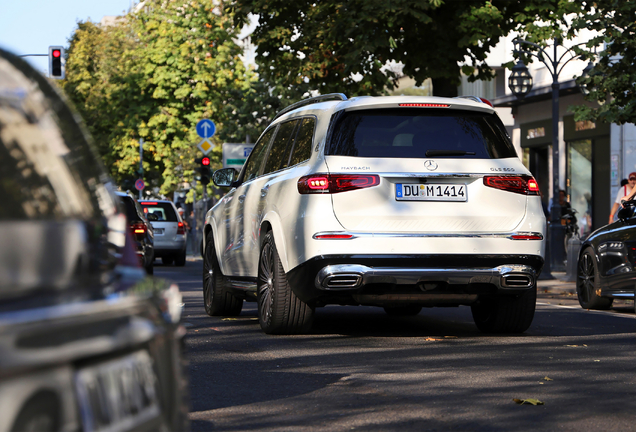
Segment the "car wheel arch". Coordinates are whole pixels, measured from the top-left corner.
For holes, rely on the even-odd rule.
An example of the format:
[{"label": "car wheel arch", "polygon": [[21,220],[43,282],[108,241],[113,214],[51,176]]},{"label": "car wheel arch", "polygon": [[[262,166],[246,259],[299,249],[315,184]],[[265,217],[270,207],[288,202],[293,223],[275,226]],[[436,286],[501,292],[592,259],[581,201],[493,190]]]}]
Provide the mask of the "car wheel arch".
[{"label": "car wheel arch", "polygon": [[262,248],[263,243],[266,236],[269,231],[272,231],[278,254],[282,265],[286,273],[289,269],[287,254],[287,245],[285,236],[282,228],[282,224],[278,215],[274,213],[270,212],[266,216],[261,223],[259,234],[259,249]]}]

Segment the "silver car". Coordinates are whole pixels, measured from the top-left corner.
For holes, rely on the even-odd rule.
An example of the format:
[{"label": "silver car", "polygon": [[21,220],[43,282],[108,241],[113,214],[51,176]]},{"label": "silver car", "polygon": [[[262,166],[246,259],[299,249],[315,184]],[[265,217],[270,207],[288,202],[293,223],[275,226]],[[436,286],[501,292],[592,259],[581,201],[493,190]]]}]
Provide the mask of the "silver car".
[{"label": "silver car", "polygon": [[186,255],[187,233],[185,224],[178,212],[173,202],[168,200],[141,200],[140,203],[146,215],[155,215],[149,218],[154,230],[154,245],[155,257],[161,257],[164,265],[170,265],[174,262],[178,266],[184,266],[186,261]]}]

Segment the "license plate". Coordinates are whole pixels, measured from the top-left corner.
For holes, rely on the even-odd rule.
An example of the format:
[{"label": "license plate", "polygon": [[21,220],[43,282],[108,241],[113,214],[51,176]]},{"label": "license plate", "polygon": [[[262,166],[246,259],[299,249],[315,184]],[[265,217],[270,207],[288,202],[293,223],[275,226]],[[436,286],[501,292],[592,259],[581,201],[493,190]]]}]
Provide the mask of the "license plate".
[{"label": "license plate", "polygon": [[396,186],[395,196],[396,200],[413,201],[467,201],[466,184],[404,184],[398,183]]},{"label": "license plate", "polygon": [[152,367],[152,361],[147,351],[140,351],[125,357],[81,369],[75,373],[75,384],[77,392],[84,432],[98,432],[128,430],[135,428],[157,417],[160,413],[156,390],[156,377]]},{"label": "license plate", "polygon": [[154,231],[155,234],[163,235],[164,233],[164,228],[155,228]]}]

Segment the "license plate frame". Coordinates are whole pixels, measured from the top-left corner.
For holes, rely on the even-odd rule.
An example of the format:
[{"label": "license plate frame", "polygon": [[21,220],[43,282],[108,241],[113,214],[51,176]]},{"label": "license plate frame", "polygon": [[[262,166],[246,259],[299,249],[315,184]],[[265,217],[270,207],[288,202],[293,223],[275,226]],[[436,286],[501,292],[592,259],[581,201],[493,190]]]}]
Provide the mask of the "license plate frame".
[{"label": "license plate frame", "polygon": [[[468,202],[467,191],[467,183],[455,184],[433,183],[418,184],[406,183],[395,183],[395,199],[398,201],[431,201],[454,202]],[[414,195],[415,191],[419,194]]]},{"label": "license plate frame", "polygon": [[164,228],[154,228],[154,234],[159,235],[163,235],[164,233]]},{"label": "license plate frame", "polygon": [[160,411],[157,390],[157,378],[152,365],[152,360],[147,351],[142,350],[128,355],[82,368],[75,372],[75,385],[83,428],[84,432],[106,432],[133,429],[159,417]]}]

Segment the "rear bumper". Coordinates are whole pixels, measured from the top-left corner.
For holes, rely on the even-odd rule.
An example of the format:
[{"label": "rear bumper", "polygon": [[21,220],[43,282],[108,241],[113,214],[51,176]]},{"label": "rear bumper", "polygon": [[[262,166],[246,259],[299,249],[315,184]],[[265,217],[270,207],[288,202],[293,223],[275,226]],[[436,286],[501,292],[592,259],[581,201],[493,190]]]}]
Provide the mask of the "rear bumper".
[{"label": "rear bumper", "polygon": [[432,306],[446,304],[471,304],[484,295],[517,295],[534,288],[544,260],[540,256],[516,255],[492,255],[486,256],[464,255],[417,255],[383,256],[363,255],[341,256],[332,255],[317,257],[288,272],[288,280],[296,295],[304,301],[318,305],[327,304],[368,304],[377,305],[415,303]]}]

